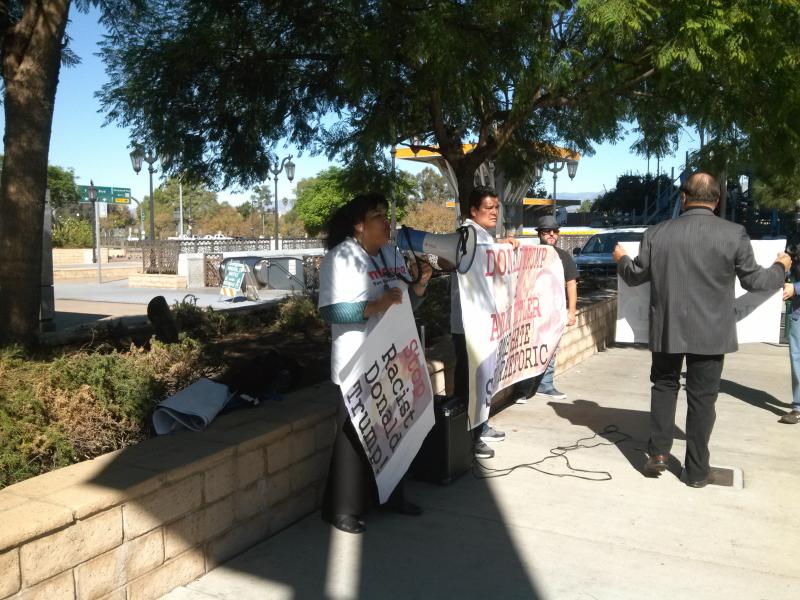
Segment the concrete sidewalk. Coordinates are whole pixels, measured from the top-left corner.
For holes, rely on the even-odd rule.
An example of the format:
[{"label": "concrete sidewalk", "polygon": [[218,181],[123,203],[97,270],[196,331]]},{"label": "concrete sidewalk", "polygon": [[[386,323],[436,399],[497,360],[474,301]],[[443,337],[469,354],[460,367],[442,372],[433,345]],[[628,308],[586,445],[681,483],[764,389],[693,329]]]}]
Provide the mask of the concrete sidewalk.
[{"label": "concrete sidewalk", "polygon": [[274,302],[291,294],[284,290],[259,290],[260,300],[256,302],[245,300],[235,302],[222,298],[219,293],[219,288],[189,288],[185,289],[129,288],[127,279],[99,282],[85,279],[77,280],[56,281],[54,285],[55,314],[53,323],[56,331],[61,331],[79,326],[84,326],[111,318],[139,316],[146,320],[147,306],[151,299],[157,296],[164,296],[169,306],[190,297],[200,307],[208,307],[218,310],[238,309],[244,307]]},{"label": "concrete sidewalk", "polygon": [[795,465],[800,446],[800,427],[776,423],[790,396],[788,348],[761,344],[747,346],[727,357],[711,445],[712,465],[740,467],[744,474],[744,489],[711,486],[698,490],[683,485],[677,478],[684,455],[685,395],[680,396],[672,470],[655,480],[642,477],[649,417],[649,353],[637,348],[614,348],[593,357],[557,379],[558,386],[570,399],[550,403],[539,400],[510,407],[493,419],[494,427],[507,431],[507,441],[495,445],[497,458],[482,462],[495,470],[540,460],[555,446],[570,446],[614,424],[633,439],[614,445],[600,435],[581,443],[586,447],[566,453],[573,470],[559,457],[537,466],[555,477],[525,467],[494,479],[480,479],[468,474],[447,488],[412,481],[407,494],[426,509],[423,517],[413,518],[377,511],[367,517],[368,532],[360,536],[346,535],[322,523],[318,512],[166,597],[172,600],[275,598],[545,598],[549,599],[738,598],[794,599],[800,595],[800,484]]}]

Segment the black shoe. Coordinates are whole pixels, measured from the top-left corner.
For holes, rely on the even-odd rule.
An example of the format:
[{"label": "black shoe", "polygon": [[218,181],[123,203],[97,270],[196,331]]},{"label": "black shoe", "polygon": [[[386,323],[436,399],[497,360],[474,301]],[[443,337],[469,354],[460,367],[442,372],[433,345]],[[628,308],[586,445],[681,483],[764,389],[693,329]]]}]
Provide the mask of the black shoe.
[{"label": "black shoe", "polygon": [[657,476],[667,468],[668,464],[668,455],[664,454],[657,454],[650,457],[645,465],[644,470],[646,475]]},{"label": "black shoe", "polygon": [[708,485],[714,483],[713,473],[709,472],[708,476],[705,478],[700,480],[694,481],[687,480],[686,485],[693,488],[703,488]]},{"label": "black shoe", "polygon": [[324,520],[343,532],[354,534],[363,533],[366,529],[364,522],[353,515],[336,515],[330,520],[324,518]]},{"label": "black shoe", "polygon": [[419,506],[406,500],[396,505],[390,505],[389,509],[399,514],[409,516],[419,516],[423,513],[423,509]]}]

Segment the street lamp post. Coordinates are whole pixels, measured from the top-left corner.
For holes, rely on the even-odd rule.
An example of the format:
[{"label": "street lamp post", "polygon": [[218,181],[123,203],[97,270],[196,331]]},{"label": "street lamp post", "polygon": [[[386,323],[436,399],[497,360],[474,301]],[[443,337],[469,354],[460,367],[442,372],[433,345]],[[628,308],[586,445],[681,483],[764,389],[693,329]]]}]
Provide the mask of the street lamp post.
[{"label": "street lamp post", "polygon": [[90,180],[90,184],[88,190],[88,197],[94,209],[95,225],[94,223],[95,241],[95,248],[97,267],[98,279],[98,283],[102,283],[101,264],[102,260],[100,239],[99,216],[99,212],[97,204],[97,191],[93,183],[93,180]]},{"label": "street lamp post", "polygon": [[154,212],[153,181],[153,174],[154,172],[153,165],[157,158],[152,150],[144,151],[138,146],[130,153],[133,169],[138,175],[141,170],[143,160],[148,163],[149,179],[149,200],[150,222],[149,232],[151,241],[155,241]]},{"label": "street lamp post", "polygon": [[568,159],[564,160],[560,159],[558,160],[554,160],[544,163],[543,168],[548,171],[553,173],[553,215],[557,216],[557,197],[556,193],[557,189],[557,174],[566,166],[570,179],[574,179],[577,169],[578,161],[573,159]]},{"label": "street lamp post", "polygon": [[281,160],[279,168],[268,167],[269,171],[274,175],[274,185],[275,193],[274,197],[275,215],[275,249],[278,249],[279,239],[279,222],[278,199],[278,177],[285,167],[288,180],[293,181],[295,170],[295,164],[291,161],[292,155],[290,155]]}]

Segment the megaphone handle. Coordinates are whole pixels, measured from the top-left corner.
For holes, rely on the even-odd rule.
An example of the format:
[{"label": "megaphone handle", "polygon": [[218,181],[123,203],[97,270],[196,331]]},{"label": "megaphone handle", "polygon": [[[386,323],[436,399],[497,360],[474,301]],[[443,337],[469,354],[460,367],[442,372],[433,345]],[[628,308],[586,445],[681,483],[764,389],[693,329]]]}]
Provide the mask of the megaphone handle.
[{"label": "megaphone handle", "polygon": [[[413,278],[407,279],[398,273],[397,272],[397,277],[404,281],[407,285],[412,286],[420,282],[422,276],[421,259],[411,250],[410,250],[416,262],[417,272]],[[400,236],[405,236],[406,240],[406,244],[408,248],[412,248],[409,231],[405,226],[402,226],[400,232]]]}]

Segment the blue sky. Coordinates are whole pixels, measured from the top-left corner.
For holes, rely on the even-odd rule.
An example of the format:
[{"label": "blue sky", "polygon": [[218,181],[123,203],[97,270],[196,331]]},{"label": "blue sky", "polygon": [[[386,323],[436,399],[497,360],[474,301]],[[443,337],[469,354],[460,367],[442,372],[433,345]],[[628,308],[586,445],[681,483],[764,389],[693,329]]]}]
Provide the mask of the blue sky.
[{"label": "blue sky", "polygon": [[[56,99],[49,158],[49,163],[74,169],[78,183],[87,184],[91,178],[95,184],[131,188],[134,197],[141,199],[148,194],[148,175],[145,168],[138,176],[132,170],[129,156],[131,139],[128,131],[113,124],[103,127],[104,117],[99,111],[99,102],[93,94],[107,82],[103,64],[95,53],[104,28],[97,23],[97,13],[82,14],[73,9],[68,31],[72,39],[72,48],[81,59],[81,64],[71,68],[62,68]],[[618,176],[625,173],[647,173],[647,160],[631,153],[629,147],[636,137],[629,135],[618,143],[598,145],[594,155],[582,158],[575,178],[571,182],[564,171],[558,177],[558,196],[599,191],[614,188]],[[296,173],[294,182],[290,184],[283,173],[279,178],[279,196],[292,198],[295,185],[299,179],[313,176],[331,164],[324,156],[299,156],[295,148],[280,149],[279,156],[295,154]],[[662,159],[662,171],[667,173],[674,165],[677,176],[686,150],[695,150],[699,144],[694,131],[685,131],[676,155]],[[250,198],[248,190],[220,190],[219,198],[236,205]],[[422,167],[400,161],[399,167],[415,173]],[[552,191],[552,175],[546,174],[544,180],[548,191]],[[157,172],[154,176],[154,188],[161,182]],[[0,110],[0,127],[5,127],[4,116]],[[650,171],[655,172],[655,160],[651,160]]]}]

